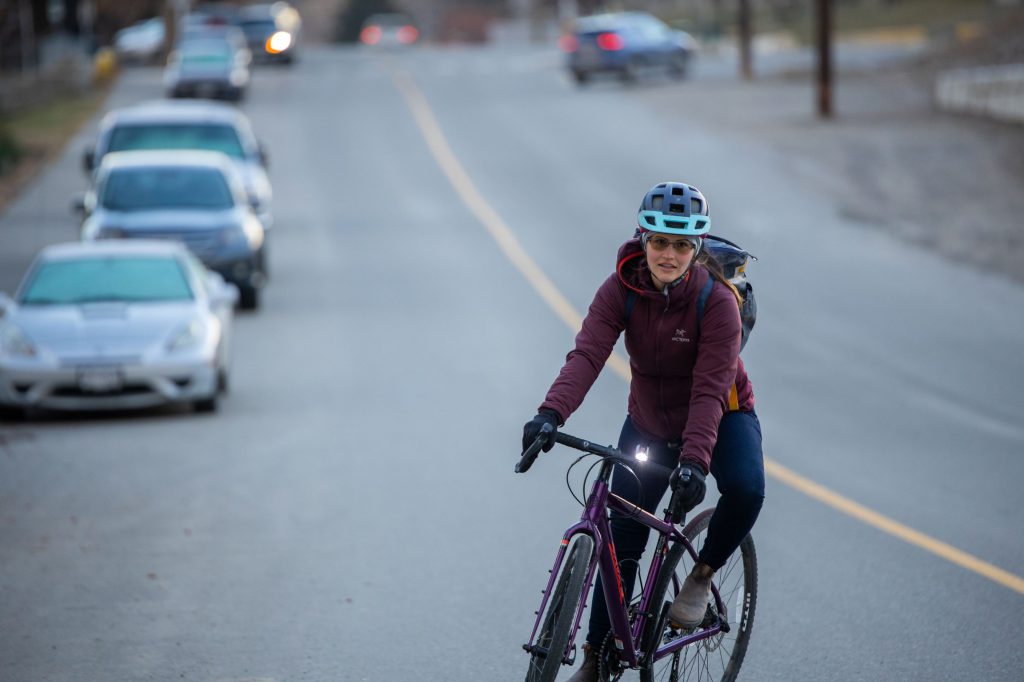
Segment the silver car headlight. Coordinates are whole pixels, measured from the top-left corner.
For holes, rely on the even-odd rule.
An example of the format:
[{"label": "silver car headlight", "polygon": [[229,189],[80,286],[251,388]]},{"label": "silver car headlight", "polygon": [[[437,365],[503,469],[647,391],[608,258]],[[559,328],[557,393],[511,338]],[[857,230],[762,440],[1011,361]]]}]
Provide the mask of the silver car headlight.
[{"label": "silver car headlight", "polygon": [[180,352],[193,349],[200,345],[204,337],[205,329],[203,323],[198,317],[176,329],[169,339],[166,345],[168,353]]},{"label": "silver car headlight", "polygon": [[0,325],[0,352],[15,357],[30,358],[38,356],[37,348],[25,334],[17,327],[11,323]]},{"label": "silver car headlight", "polygon": [[249,239],[244,229],[237,225],[233,225],[222,230],[219,237],[220,243],[225,246],[249,246]]}]

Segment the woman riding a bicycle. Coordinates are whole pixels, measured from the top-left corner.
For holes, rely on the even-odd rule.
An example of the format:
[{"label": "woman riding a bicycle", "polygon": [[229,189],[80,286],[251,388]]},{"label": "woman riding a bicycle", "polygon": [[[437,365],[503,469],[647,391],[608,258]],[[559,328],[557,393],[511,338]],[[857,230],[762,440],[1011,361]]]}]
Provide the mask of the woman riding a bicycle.
[{"label": "woman riding a bicycle", "polygon": [[[652,513],[671,483],[688,511],[704,501],[706,474],[713,474],[721,496],[696,563],[668,611],[669,621],[682,628],[694,628],[705,616],[713,573],[724,565],[753,527],[764,499],[764,473],[760,426],[754,410],[754,395],[739,354],[741,343],[739,295],[712,256],[702,248],[711,225],[707,201],[698,189],[683,183],[670,182],[658,184],[646,193],[639,211],[637,236],[619,248],[616,271],[598,289],[572,350],[534,418],[524,426],[523,450],[535,441],[545,424],[557,429],[579,408],[623,331],[632,374],[626,418],[617,445],[625,454],[645,450],[650,460],[676,471],[670,476],[656,466],[625,474],[617,469],[612,481],[612,492]],[[611,525],[626,600],[631,596],[639,562],[649,535],[648,528],[622,514],[612,514]],[[591,609],[583,664],[569,682],[596,682],[602,672],[598,655],[611,628],[599,576]]]}]

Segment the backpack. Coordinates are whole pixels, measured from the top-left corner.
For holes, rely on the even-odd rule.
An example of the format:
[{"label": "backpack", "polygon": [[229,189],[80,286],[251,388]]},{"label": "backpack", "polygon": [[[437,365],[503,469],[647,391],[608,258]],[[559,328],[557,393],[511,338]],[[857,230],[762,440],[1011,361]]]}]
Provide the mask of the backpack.
[{"label": "backpack", "polygon": [[[752,259],[756,262],[757,258],[733,242],[723,238],[708,234],[705,238],[703,248],[715,257],[721,266],[726,278],[737,288],[743,300],[740,310],[742,331],[741,352],[745,345],[756,321],[757,308],[753,288],[746,275],[746,266]],[[709,278],[699,294],[697,301],[697,335],[707,300],[713,288],[714,278]],[[627,323],[638,297],[638,293],[630,289],[627,293],[625,305],[625,320]]]}]

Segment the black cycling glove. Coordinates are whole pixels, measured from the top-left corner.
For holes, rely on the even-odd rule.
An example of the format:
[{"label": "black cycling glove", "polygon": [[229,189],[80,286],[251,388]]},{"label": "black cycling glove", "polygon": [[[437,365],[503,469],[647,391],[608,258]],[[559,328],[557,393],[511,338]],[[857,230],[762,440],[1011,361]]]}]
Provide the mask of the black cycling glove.
[{"label": "black cycling glove", "polygon": [[559,423],[558,415],[552,410],[541,409],[536,416],[524,425],[523,434],[522,448],[524,452],[531,446],[541,432],[542,427],[548,423],[553,429],[546,444],[542,448],[544,452],[550,451],[555,443],[554,439]]},{"label": "black cycling glove", "polygon": [[670,479],[670,484],[673,490],[678,496],[678,500],[682,507],[683,511],[688,512],[701,503],[704,499],[706,491],[705,475],[702,465],[689,461],[682,461],[673,472]]}]

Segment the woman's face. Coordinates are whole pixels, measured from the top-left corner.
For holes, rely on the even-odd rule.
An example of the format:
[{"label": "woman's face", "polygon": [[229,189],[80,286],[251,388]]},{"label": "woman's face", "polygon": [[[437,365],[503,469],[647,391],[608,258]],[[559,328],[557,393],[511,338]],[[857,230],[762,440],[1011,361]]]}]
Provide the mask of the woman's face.
[{"label": "woman's face", "polygon": [[681,277],[686,271],[690,264],[694,254],[694,243],[684,237],[672,235],[652,234],[647,238],[645,250],[648,266],[653,278],[655,286],[660,289]]}]

